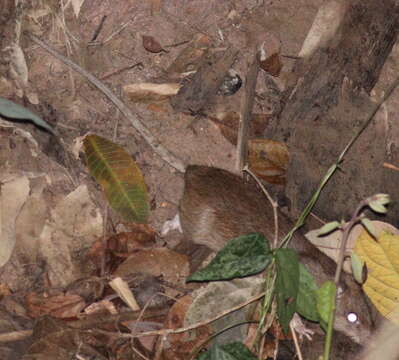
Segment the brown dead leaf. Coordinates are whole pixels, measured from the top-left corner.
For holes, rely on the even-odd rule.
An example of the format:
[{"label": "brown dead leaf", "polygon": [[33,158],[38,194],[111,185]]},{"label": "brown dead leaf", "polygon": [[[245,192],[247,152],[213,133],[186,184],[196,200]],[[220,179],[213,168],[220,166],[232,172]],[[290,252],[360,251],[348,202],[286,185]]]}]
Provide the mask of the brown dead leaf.
[{"label": "brown dead leaf", "polygon": [[152,53],[158,53],[164,51],[165,51],[158,41],[151,36],[143,35],[142,38],[143,47],[148,51]]},{"label": "brown dead leaf", "polygon": [[249,141],[248,148],[248,156],[249,168],[261,179],[273,184],[285,184],[286,178],[286,171],[289,159],[289,154],[286,145],[280,142],[264,139],[254,139]]},{"label": "brown dead leaf", "polygon": [[[216,125],[218,127],[222,134],[231,144],[236,145],[237,143],[237,137],[238,129],[240,118],[240,114],[231,110],[230,112],[220,112],[214,115],[209,117]],[[260,113],[252,114],[250,133],[250,137],[257,137],[261,136],[266,128],[269,119],[269,115]]]},{"label": "brown dead leaf", "polygon": [[[174,334],[170,334],[169,339],[171,346],[170,348],[164,350],[164,360],[170,360],[175,359],[180,360],[187,359],[189,354],[200,346],[207,339],[211,336],[211,329],[207,326],[201,326],[195,330],[196,336],[193,338],[193,332],[185,332]],[[192,302],[192,298],[189,294],[178,300],[171,308],[165,321],[165,328],[170,329],[175,329],[184,327],[184,321],[186,313]]]},{"label": "brown dead leaf", "polygon": [[[172,329],[176,329],[184,326],[184,321],[187,311],[189,307],[192,303],[192,295],[186,295],[174,303],[169,312],[165,321],[165,328]],[[189,333],[185,332],[181,332],[183,333],[171,334],[169,338],[171,344],[177,345],[177,343],[187,342],[190,338]]]},{"label": "brown dead leaf", "polygon": [[132,231],[128,232],[124,232],[111,236],[106,242],[105,255],[104,254],[104,248],[103,239],[99,239],[95,241],[87,253],[88,258],[94,263],[97,269],[101,269],[102,256],[105,256],[105,264],[106,271],[111,272],[121,263],[123,258],[127,258],[133,253],[139,250],[151,247],[155,245],[155,238],[156,234],[154,230],[147,225],[143,224],[135,224],[129,227]]},{"label": "brown dead leaf", "polygon": [[269,74],[273,76],[278,77],[280,73],[283,66],[280,55],[278,53],[274,53],[266,59],[262,61],[259,62],[260,66],[260,68]]},{"label": "brown dead leaf", "polygon": [[155,245],[155,238],[156,234],[154,230],[148,226],[144,226],[136,226],[136,230],[129,232],[123,232],[115,235],[109,238],[107,244],[107,249],[117,256],[125,258],[129,256],[133,253],[141,249],[149,248]]},{"label": "brown dead leaf", "polygon": [[162,276],[165,281],[176,284],[184,284],[185,280],[189,273],[189,264],[188,259],[186,256],[165,248],[155,248],[153,249],[143,249],[133,254],[120,265],[114,273],[115,276],[123,277],[133,273],[143,273],[155,276],[156,277]]},{"label": "brown dead leaf", "polygon": [[67,318],[76,317],[86,305],[84,299],[77,295],[61,294],[49,296],[45,293],[41,294],[34,293],[30,293],[25,298],[27,310],[30,317],[35,318],[46,315],[50,315],[57,318]]}]

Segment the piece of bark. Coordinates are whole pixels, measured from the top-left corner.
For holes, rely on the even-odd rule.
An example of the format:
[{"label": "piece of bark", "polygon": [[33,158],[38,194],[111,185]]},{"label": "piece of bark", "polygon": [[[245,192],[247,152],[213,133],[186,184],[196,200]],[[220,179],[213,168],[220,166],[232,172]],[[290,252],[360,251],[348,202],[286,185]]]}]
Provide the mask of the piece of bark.
[{"label": "piece of bark", "polygon": [[[348,142],[358,131],[365,121],[373,106],[367,93],[372,89],[378,79],[383,65],[396,41],[399,29],[399,6],[397,2],[390,0],[377,3],[372,0],[357,0],[348,4],[340,29],[340,34],[325,46],[319,48],[309,57],[298,62],[294,73],[297,80],[288,88],[285,99],[286,103],[278,122],[266,135],[270,138],[285,141],[290,149],[291,159],[288,173],[287,194],[296,212],[304,208],[327,170],[336,160]],[[382,167],[384,162],[397,163],[399,159],[399,146],[388,147],[388,133],[383,122],[375,118],[368,128],[364,131],[345,158],[340,171],[336,172],[323,191],[314,211],[321,217],[327,219],[340,219],[351,214],[361,200],[376,193],[388,192],[395,200],[399,200],[397,185],[399,181],[399,172],[388,171]],[[395,202],[388,212],[387,219],[394,223],[398,224],[399,201]],[[394,124],[389,125],[392,129]]]},{"label": "piece of bark", "polygon": [[208,57],[194,75],[190,81],[186,82],[180,90],[179,93],[170,100],[171,104],[175,111],[183,112],[193,114],[201,114],[206,107],[209,107],[209,104],[216,95],[218,90],[229,70],[232,66],[239,51],[230,46],[226,51],[214,52],[209,52]]},{"label": "piece of bark", "polygon": [[241,119],[239,126],[237,146],[237,159],[236,168],[237,172],[241,172],[247,160],[248,138],[250,122],[252,115],[252,111],[254,100],[255,92],[259,69],[259,64],[256,47],[255,46],[252,52],[252,61],[248,69],[245,82],[245,92],[242,98],[241,107],[240,111]]}]

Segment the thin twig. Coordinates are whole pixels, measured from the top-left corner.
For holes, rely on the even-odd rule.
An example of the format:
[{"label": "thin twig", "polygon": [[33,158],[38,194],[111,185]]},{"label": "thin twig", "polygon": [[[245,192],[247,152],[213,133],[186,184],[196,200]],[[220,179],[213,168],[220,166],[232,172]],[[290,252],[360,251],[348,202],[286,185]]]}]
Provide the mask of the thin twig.
[{"label": "thin twig", "polygon": [[103,16],[100,21],[99,25],[98,25],[96,30],[95,30],[91,40],[90,41],[90,42],[94,42],[96,40],[102,29],[104,24],[107,17],[108,16],[104,15]]},{"label": "thin twig", "polygon": [[166,336],[170,334],[175,334],[184,332],[198,328],[206,325],[227,315],[228,314],[248,305],[249,304],[262,298],[266,294],[262,293],[257,295],[244,302],[222,312],[210,319],[207,319],[185,327],[174,329],[164,329],[145,332],[138,334],[120,334],[120,337],[125,338],[135,338],[147,336],[159,335]]},{"label": "thin twig", "polygon": [[83,76],[106,95],[106,96],[120,111],[131,123],[131,124],[141,135],[154,151],[158,155],[173,168],[182,173],[186,172],[184,163],[168,150],[159,143],[159,142],[152,134],[120,99],[114,95],[112,91],[100,81],[90,73],[85,70],[69,59],[64,56],[41,40],[32,34],[28,33],[29,38],[59,60],[61,61]]},{"label": "thin twig", "polygon": [[290,321],[290,323],[289,325],[294,342],[294,344],[298,358],[299,360],[303,360],[303,358],[301,350],[299,344],[297,335],[294,327]]},{"label": "thin twig", "polygon": [[123,30],[133,19],[129,19],[126,23],[123,24],[107,38],[104,41],[100,42],[95,41],[88,43],[88,46],[103,45],[110,41],[111,40]]},{"label": "thin twig", "polygon": [[244,165],[246,166],[242,170],[250,174],[251,176],[257,183],[260,187],[263,192],[266,196],[270,203],[273,209],[274,219],[274,227],[275,231],[274,242],[274,248],[276,248],[278,243],[278,204],[276,200],[275,202],[267,190],[263,185],[259,179],[248,167],[248,165]]},{"label": "thin twig", "polygon": [[338,286],[340,280],[340,276],[342,272],[343,264],[345,258],[346,246],[349,236],[350,232],[354,226],[361,218],[361,211],[368,203],[368,199],[367,199],[360,202],[353,215],[351,219],[345,226],[343,232],[340,246],[338,259],[336,271],[334,281],[337,286]]},{"label": "thin twig", "polygon": [[246,74],[245,85],[245,92],[241,100],[240,111],[240,119],[237,139],[236,158],[236,170],[240,172],[247,160],[248,138],[250,122],[252,117],[252,112],[256,87],[259,69],[259,63],[257,53],[257,47],[253,45],[251,63]]}]

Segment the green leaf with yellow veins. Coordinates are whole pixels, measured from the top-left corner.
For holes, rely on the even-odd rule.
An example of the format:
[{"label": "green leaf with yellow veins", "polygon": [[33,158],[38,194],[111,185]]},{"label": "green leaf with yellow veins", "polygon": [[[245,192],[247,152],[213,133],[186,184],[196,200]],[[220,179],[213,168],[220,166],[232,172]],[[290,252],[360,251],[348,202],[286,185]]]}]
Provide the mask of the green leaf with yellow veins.
[{"label": "green leaf with yellow veins", "polygon": [[370,299],[382,315],[399,325],[399,236],[383,231],[376,241],[364,230],[356,241],[355,251],[366,263],[368,271],[367,279],[363,286],[364,290]]}]

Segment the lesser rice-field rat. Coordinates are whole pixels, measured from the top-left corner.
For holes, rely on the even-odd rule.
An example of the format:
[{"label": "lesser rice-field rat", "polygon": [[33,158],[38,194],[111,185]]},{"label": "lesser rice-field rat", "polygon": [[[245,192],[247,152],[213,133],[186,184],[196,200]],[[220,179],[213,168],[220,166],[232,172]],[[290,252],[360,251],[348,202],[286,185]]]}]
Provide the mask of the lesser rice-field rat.
[{"label": "lesser rice-field rat", "polygon": [[[190,165],[186,168],[184,193],[179,206],[179,214],[181,227],[186,238],[197,244],[205,245],[215,251],[220,250],[228,240],[238,236],[254,232],[263,233],[270,242],[274,236],[274,220],[272,208],[264,195],[254,186],[246,183],[238,176],[224,170],[205,166]],[[350,275],[343,274],[339,291],[343,290],[338,299],[335,326],[336,330],[341,331],[358,343],[362,342],[370,334],[372,327],[372,322],[369,308],[361,288]],[[319,285],[327,280],[333,280],[336,267],[336,263],[319,250],[302,235],[296,232],[289,246],[297,251],[300,260],[313,275]],[[292,224],[287,217],[279,213],[279,236],[285,235],[292,228]],[[358,320],[354,322],[349,321],[348,314],[356,314]]]}]

